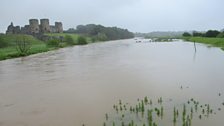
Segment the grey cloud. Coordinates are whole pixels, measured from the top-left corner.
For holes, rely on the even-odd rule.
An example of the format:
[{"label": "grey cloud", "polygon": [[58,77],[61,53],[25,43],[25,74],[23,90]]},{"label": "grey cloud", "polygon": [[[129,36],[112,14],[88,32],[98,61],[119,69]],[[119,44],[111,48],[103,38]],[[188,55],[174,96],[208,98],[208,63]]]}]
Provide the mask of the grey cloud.
[{"label": "grey cloud", "polygon": [[224,28],[224,15],[221,13],[224,12],[224,7],[223,9],[224,1],[222,0],[17,0],[1,0],[0,9],[0,17],[1,21],[0,26],[0,32],[4,32],[11,21],[18,25],[23,25],[27,24],[29,18],[49,18],[51,22],[56,21],[62,21],[66,29],[80,24],[84,24],[93,23],[100,24],[108,26],[116,26],[126,28],[132,30],[130,31],[145,32],[163,30],[163,31],[174,30],[189,30],[196,29],[194,30],[220,29]]}]

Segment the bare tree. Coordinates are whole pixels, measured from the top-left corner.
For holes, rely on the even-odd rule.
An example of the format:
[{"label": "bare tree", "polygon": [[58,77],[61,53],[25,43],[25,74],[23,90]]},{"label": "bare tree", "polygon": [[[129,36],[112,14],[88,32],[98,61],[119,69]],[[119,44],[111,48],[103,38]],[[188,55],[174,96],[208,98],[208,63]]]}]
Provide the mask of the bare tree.
[{"label": "bare tree", "polygon": [[27,55],[28,52],[31,48],[31,42],[29,41],[28,40],[25,35],[18,37],[16,43],[16,48],[18,52],[22,55]]}]

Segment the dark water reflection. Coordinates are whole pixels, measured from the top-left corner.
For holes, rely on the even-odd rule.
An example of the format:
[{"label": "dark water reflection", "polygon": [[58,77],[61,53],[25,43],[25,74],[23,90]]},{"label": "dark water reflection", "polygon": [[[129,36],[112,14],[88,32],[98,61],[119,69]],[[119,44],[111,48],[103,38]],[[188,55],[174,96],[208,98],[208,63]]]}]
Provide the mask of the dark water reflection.
[{"label": "dark water reflection", "polygon": [[[133,40],[120,40],[110,42],[90,44],[83,46],[77,46],[22,58],[8,60],[0,62],[0,125],[7,126],[79,126],[84,123],[88,125],[95,126],[102,125],[105,113],[111,110],[114,103],[121,99],[131,103],[142,97],[147,96],[155,99],[161,96],[165,99],[174,99],[178,103],[192,97],[204,102],[213,104],[217,109],[224,100],[224,52],[220,49],[216,48],[209,48],[201,44],[197,44],[197,51],[196,54],[193,43],[183,42],[178,41],[170,43],[137,43]],[[196,122],[197,125],[223,125],[223,120],[224,112],[221,111],[216,117],[206,121],[205,123],[201,122]],[[218,97],[219,92],[223,94],[222,96]],[[181,85],[184,89],[180,90]]]}]

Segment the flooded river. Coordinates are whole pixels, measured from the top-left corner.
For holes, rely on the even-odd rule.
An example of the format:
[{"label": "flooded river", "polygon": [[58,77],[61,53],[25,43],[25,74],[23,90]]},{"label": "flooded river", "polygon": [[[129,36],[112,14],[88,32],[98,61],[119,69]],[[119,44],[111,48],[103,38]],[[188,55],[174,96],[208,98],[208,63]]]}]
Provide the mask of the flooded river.
[{"label": "flooded river", "polygon": [[[122,40],[91,44],[83,46],[76,46],[21,58],[0,61],[0,126],[82,126],[83,123],[87,126],[102,126],[105,119],[105,113],[112,111],[113,105],[120,99],[126,102],[135,103],[136,99],[147,96],[153,99],[163,97],[164,101],[168,101],[171,99],[177,104],[191,98],[197,99],[204,103],[209,103],[213,107],[217,114],[207,120],[193,122],[197,126],[212,126],[210,125],[222,126],[224,122],[224,106],[220,103],[224,102],[224,51],[218,48],[214,48],[201,44],[196,44],[196,53],[193,43],[180,41],[165,43],[151,43],[144,40],[140,43],[136,43],[136,40]],[[221,108],[221,110],[216,109]]]}]

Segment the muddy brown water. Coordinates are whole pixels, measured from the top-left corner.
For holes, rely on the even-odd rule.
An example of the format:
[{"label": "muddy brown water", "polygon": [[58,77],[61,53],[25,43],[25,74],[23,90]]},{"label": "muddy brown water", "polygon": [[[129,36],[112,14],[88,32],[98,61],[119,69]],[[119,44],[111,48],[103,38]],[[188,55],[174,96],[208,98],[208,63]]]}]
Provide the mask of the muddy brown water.
[{"label": "muddy brown water", "polygon": [[[189,42],[185,42],[178,40],[174,42],[164,43],[151,43],[143,39],[141,43],[137,43],[133,38],[129,40],[122,40],[91,44],[83,46],[76,46],[21,58],[0,61],[0,126],[80,126],[83,124],[91,126],[98,126],[102,125],[105,118],[105,113],[111,113],[113,104],[121,98],[124,102],[135,103],[136,99],[146,96],[156,99],[162,96],[165,102],[171,99],[178,104],[190,98],[198,99],[202,102],[211,104],[215,109],[219,108],[223,109],[214,116],[203,121],[195,121],[194,125],[201,126],[209,125],[223,126],[224,108],[221,104],[224,100],[224,51],[218,48],[209,47],[202,44],[196,44],[198,50],[195,53],[194,44]],[[223,94],[218,97],[218,93]],[[179,89],[182,85],[183,89]]]}]

